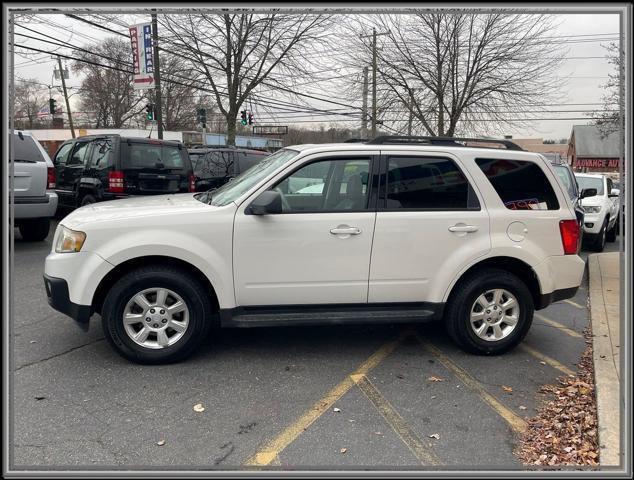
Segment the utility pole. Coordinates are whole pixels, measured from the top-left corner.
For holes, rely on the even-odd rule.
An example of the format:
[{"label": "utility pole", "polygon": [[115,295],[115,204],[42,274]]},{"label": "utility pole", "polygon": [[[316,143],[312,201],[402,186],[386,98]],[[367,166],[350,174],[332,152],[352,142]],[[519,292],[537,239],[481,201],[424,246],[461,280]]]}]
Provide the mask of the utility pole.
[{"label": "utility pole", "polygon": [[[72,138],[75,138],[75,134],[70,106],[69,100],[65,83],[64,73],[62,69],[61,57],[57,57],[58,62],[58,66],[60,74],[65,101],[68,114],[69,124]],[[55,112],[51,112],[52,116]]]},{"label": "utility pole", "polygon": [[368,67],[366,66],[363,70],[364,79],[363,82],[362,114],[361,135],[362,139],[367,139],[367,113],[368,106],[367,102],[368,98]]},{"label": "utility pole", "polygon": [[[153,52],[154,60],[153,64],[155,84],[155,95],[156,99],[155,106],[155,111],[157,123],[157,129],[158,139],[163,139],[162,101],[161,93],[160,70],[158,39],[157,14],[152,12],[151,16],[152,20]],[[152,10],[156,12],[156,9]]]},{"label": "utility pole", "polygon": [[[372,66],[373,76],[372,83],[373,81],[372,90],[372,109],[371,132],[372,138],[376,137],[377,114],[377,36],[384,35],[388,35],[390,32],[377,33],[375,28],[373,28],[372,39]],[[362,36],[360,38],[366,38],[370,35]]]}]

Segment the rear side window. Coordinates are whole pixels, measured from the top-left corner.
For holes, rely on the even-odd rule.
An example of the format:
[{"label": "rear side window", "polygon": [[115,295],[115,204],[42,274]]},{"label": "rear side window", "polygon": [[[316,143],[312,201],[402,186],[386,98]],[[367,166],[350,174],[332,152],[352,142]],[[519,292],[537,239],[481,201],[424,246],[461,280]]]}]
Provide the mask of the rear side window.
[{"label": "rear side window", "polygon": [[573,200],[577,198],[576,184],[574,179],[567,167],[560,165],[554,165],[553,167],[555,171],[563,183],[568,193],[569,197]]},{"label": "rear side window", "polygon": [[106,169],[113,165],[113,142],[111,138],[104,138],[102,139],[98,139],[94,141],[90,162],[90,167],[99,170]]},{"label": "rear side window", "polygon": [[124,168],[150,168],[183,169],[187,168],[185,153],[176,146],[145,143],[132,143],[128,145],[128,155],[124,158],[123,163]]},{"label": "rear side window", "polygon": [[54,165],[61,165],[66,164],[69,154],[71,151],[74,143],[68,143],[63,145],[62,145],[56,154],[54,160]]},{"label": "rear side window", "polygon": [[447,158],[427,157],[393,156],[388,158],[387,178],[385,195],[387,209],[422,210],[476,210],[480,208],[476,195],[463,173],[453,161]]},{"label": "rear side window", "polygon": [[233,176],[234,170],[233,152],[229,151],[211,151],[198,158],[195,163],[194,169],[197,176],[201,178],[223,178],[229,176]]},{"label": "rear side window", "polygon": [[239,162],[240,172],[243,172],[255,165],[264,159],[267,155],[263,154],[245,153],[238,154]]},{"label": "rear side window", "polygon": [[559,209],[558,201],[550,182],[542,170],[536,163],[527,161],[500,159],[476,159],[476,163],[487,177],[507,208],[513,210],[555,210]]},{"label": "rear side window", "polygon": [[18,161],[45,162],[45,159],[35,143],[34,139],[29,136],[23,135],[21,139],[18,134],[13,134],[11,137],[12,144],[11,145],[13,152],[13,157]]}]

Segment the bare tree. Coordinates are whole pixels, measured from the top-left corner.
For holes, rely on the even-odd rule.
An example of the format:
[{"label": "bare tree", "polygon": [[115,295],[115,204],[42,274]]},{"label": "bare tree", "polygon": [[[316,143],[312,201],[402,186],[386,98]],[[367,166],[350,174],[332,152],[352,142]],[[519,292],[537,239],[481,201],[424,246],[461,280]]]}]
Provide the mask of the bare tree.
[{"label": "bare tree", "polygon": [[160,20],[164,32],[161,41],[163,46],[177,52],[190,61],[192,68],[201,74],[206,86],[214,96],[219,110],[226,120],[227,130],[227,144],[235,145],[236,122],[240,109],[257,86],[264,85],[275,87],[292,84],[293,79],[303,76],[311,65],[310,61],[304,56],[309,45],[312,47],[323,40],[321,35],[330,20],[328,16],[311,14],[286,14],[278,13],[256,14],[252,13],[219,15],[215,14],[199,13],[188,15],[165,16]]},{"label": "bare tree", "polygon": [[608,92],[602,98],[603,105],[601,109],[591,113],[595,119],[595,123],[604,137],[622,128],[622,117],[621,112],[624,111],[624,92],[623,88],[625,71],[621,61],[621,52],[619,46],[615,43],[611,43],[606,47],[608,61],[614,67],[612,72],[608,73],[608,81],[601,87]]},{"label": "bare tree", "polygon": [[[72,70],[86,74],[81,86],[81,110],[92,112],[96,117],[96,128],[107,127],[120,128],[126,126],[134,116],[139,114],[144,110],[143,94],[135,91],[132,85],[131,54],[131,47],[129,42],[116,38],[107,38],[100,44],[92,47],[93,54],[83,50],[77,50],[74,55],[85,61],[75,61]],[[98,66],[88,62],[98,63],[108,67]]]},{"label": "bare tree", "polygon": [[[453,136],[457,134],[497,132],[502,126],[517,126],[529,124],[522,120],[534,117],[547,101],[557,95],[562,82],[554,74],[565,52],[552,39],[553,19],[545,15],[530,15],[426,12],[403,15],[375,15],[361,18],[356,29],[367,37],[373,25],[382,35],[377,38],[378,110],[385,122],[403,133],[407,128],[410,114],[414,132],[434,136]],[[372,56],[371,37],[351,41],[349,63],[362,59],[357,67],[359,71],[370,63]]]},{"label": "bare tree", "polygon": [[31,130],[38,119],[38,113],[42,107],[46,106],[48,95],[40,82],[35,79],[26,79],[16,81],[15,86],[15,101],[16,119],[21,121],[21,123]]}]

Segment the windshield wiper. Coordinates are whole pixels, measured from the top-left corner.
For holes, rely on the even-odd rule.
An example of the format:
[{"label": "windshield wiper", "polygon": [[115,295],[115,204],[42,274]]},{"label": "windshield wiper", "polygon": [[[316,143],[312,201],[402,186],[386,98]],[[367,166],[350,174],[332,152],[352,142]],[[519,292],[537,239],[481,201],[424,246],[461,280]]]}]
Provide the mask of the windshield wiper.
[{"label": "windshield wiper", "polygon": [[217,190],[218,187],[213,187],[204,192],[207,195],[206,200],[207,204],[211,204],[212,197],[211,193],[216,190]]}]

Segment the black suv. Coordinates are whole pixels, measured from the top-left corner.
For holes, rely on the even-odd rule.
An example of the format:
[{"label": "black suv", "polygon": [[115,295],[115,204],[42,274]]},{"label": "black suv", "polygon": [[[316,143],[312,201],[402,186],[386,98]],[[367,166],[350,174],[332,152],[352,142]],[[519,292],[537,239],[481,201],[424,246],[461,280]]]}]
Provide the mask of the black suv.
[{"label": "black suv", "polygon": [[269,155],[269,153],[257,150],[234,148],[208,148],[196,148],[188,150],[193,167],[196,180],[196,191],[204,191],[221,186],[230,180],[258,163]]},{"label": "black suv", "polygon": [[126,197],[132,195],[152,195],[194,191],[195,185],[192,166],[186,148],[179,142],[107,134],[80,137],[63,143],[56,153],[53,161],[57,176],[57,192],[60,205],[66,207],[77,207],[96,202]]}]

